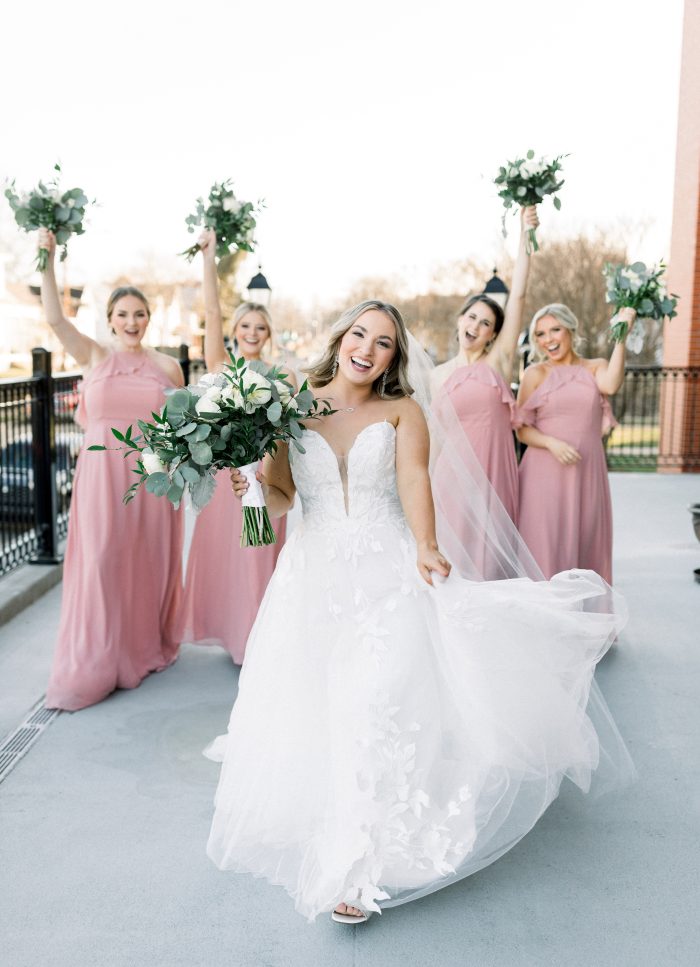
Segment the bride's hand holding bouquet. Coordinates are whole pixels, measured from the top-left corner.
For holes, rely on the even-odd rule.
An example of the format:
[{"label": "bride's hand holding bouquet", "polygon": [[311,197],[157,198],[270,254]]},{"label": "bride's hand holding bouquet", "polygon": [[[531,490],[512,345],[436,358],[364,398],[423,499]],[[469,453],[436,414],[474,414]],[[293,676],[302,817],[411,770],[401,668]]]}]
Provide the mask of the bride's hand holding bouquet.
[{"label": "bride's hand holding bouquet", "polygon": [[[218,470],[237,467],[248,483],[247,493],[243,501],[243,527],[240,546],[262,546],[276,542],[265,503],[264,493],[255,475],[259,462],[266,454],[274,454],[281,442],[292,445],[302,452],[303,421],[312,420],[333,412],[326,401],[316,399],[306,383],[296,392],[283,371],[232,356],[221,373],[206,374],[193,386],[170,393],[160,414],[153,413],[153,422],[137,421],[141,435],[134,435],[131,425],[124,433],[113,428],[112,433],[123,446],[114,448],[139,455],[134,472],[138,478],[123,497],[126,504],[133,499],[141,486],[154,495],[167,498],[177,509],[187,489],[195,511],[201,510],[211,499],[216,485],[215,475]],[[101,444],[87,448],[96,451],[109,449]]]}]

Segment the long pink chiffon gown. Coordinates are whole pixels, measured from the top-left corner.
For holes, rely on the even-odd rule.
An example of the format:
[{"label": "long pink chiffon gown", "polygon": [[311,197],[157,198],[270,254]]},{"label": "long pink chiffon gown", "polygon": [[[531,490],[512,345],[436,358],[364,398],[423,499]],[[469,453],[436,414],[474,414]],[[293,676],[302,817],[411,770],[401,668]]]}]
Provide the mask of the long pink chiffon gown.
[{"label": "long pink chiffon gown", "polygon": [[[516,405],[511,389],[501,375],[483,360],[473,364],[457,367],[443,385],[440,392],[448,396],[461,425],[485,473],[513,522],[517,524],[519,483],[513,429]],[[439,393],[434,405],[440,406]]]},{"label": "long pink chiffon gown", "polygon": [[519,530],[547,580],[560,571],[573,568],[592,569],[612,584],[612,507],[602,435],[615,424],[608,400],[601,393],[591,372],[581,364],[552,366],[548,375],[519,411],[518,418],[522,424],[532,426],[544,433],[565,441],[578,450],[582,459],[574,465],[565,466],[555,459],[547,449],[529,446],[520,464],[520,495]]},{"label": "long pink chiffon gown", "polygon": [[[164,498],[157,498],[143,491],[126,507],[121,499],[134,480],[132,458],[124,459],[122,453],[88,452],[84,449],[79,456],[75,477],[64,566],[62,608],[57,642],[46,699],[46,707],[74,710],[97,703],[118,688],[135,688],[149,673],[168,667],[177,657],[179,645],[177,618],[180,604],[183,519]],[[138,419],[147,419],[165,403],[164,390],[173,384],[147,353],[114,352],[85,377],[76,419],[85,429],[85,447],[95,444],[117,446],[110,427],[123,430]]]},{"label": "long pink chiffon gown", "polygon": [[258,548],[240,546],[242,523],[242,505],[232,492],[228,470],[217,473],[217,486],[211,501],[197,516],[188,558],[180,624],[182,631],[181,640],[198,644],[215,644],[225,649],[231,656],[235,664],[242,665],[247,640],[286,536],[286,517],[272,521],[278,543]]}]

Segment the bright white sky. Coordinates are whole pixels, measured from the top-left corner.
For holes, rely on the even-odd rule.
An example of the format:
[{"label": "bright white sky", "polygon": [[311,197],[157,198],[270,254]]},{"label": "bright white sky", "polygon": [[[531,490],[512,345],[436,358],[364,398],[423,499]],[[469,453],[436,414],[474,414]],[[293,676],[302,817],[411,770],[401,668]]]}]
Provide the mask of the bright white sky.
[{"label": "bright white sky", "polygon": [[434,264],[470,256],[498,259],[501,207],[491,180],[500,162],[531,147],[547,155],[568,152],[562,213],[543,205],[541,237],[625,219],[650,224],[637,253],[652,260],[668,255],[673,183],[683,0],[586,0],[585,4],[550,0],[426,0],[246,0],[120,0],[107,4],[74,0],[8,0],[1,16],[0,82],[3,93],[0,176],[11,175],[26,189],[61,159],[67,188],[77,184],[100,201],[84,237],[71,241],[71,278],[96,284],[128,270],[150,251],[166,257],[191,243],[183,220],[214,180],[233,177],[239,197],[267,199],[258,234],[260,259],[275,296],[291,296],[309,305],[316,299],[339,298],[358,276],[409,272],[420,289]]}]

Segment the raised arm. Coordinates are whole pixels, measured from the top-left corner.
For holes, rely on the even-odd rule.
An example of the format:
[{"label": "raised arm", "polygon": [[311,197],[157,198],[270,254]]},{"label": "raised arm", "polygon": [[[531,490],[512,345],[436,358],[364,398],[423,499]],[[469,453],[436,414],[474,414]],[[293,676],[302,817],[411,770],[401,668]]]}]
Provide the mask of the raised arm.
[{"label": "raised arm", "polygon": [[536,205],[521,209],[521,228],[518,254],[514,268],[511,289],[505,311],[504,323],[489,354],[491,364],[497,367],[508,383],[511,378],[513,362],[522,325],[522,320],[530,268],[530,256],[527,249],[527,230],[538,227],[539,223]]},{"label": "raised arm", "polygon": [[[613,395],[618,392],[624,382],[625,370],[625,355],[626,347],[625,340],[616,343],[609,361],[600,360],[595,369],[595,377],[597,385],[601,392],[607,395]],[[628,306],[619,310],[618,317],[628,322],[628,333],[636,318],[636,311]]]},{"label": "raised arm", "polygon": [[203,285],[205,320],[205,337],[204,344],[206,369],[211,372],[215,371],[229,360],[223,337],[223,322],[219,299],[217,270],[215,257],[216,251],[216,235],[212,229],[205,229],[198,240],[201,249],[203,261]]},{"label": "raised arm", "polygon": [[105,355],[106,350],[94,340],[82,333],[64,316],[55,274],[55,263],[56,241],[54,233],[46,229],[39,230],[38,246],[47,250],[49,254],[46,270],[41,274],[41,294],[46,320],[67,352],[75,359],[79,366],[88,368]]},{"label": "raised arm", "polygon": [[430,442],[427,424],[418,404],[411,400],[402,401],[396,440],[396,466],[398,491],[404,513],[417,545],[417,566],[422,578],[429,584],[433,584],[431,575],[433,571],[447,577],[452,567],[439,551],[436,535],[435,513],[428,467]]}]

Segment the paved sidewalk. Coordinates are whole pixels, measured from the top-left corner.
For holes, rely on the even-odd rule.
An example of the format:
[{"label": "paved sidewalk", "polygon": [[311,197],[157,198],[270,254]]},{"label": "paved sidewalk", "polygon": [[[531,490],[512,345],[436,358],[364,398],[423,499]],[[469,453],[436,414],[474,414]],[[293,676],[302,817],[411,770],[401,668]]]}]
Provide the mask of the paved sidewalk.
[{"label": "paved sidewalk", "polygon": [[[296,914],[286,893],[252,877],[219,873],[204,854],[218,769],[200,754],[209,739],[225,728],[238,677],[227,656],[215,649],[186,647],[175,666],[92,708],[58,717],[0,787],[0,963],[5,967],[395,967],[663,967],[696,965],[700,944],[700,851],[697,835],[700,807],[697,737],[700,731],[700,589],[691,572],[700,565],[700,546],[693,537],[686,505],[700,499],[700,476],[612,475],[616,528],[616,581],[629,603],[630,623],[615,650],[602,664],[597,677],[640,772],[639,782],[626,792],[593,802],[567,787],[536,828],[511,852],[481,873],[425,899],[387,911],[362,927],[344,929],[324,917],[311,926]],[[44,690],[60,601],[58,587],[0,629],[0,737],[17,725]]]}]

